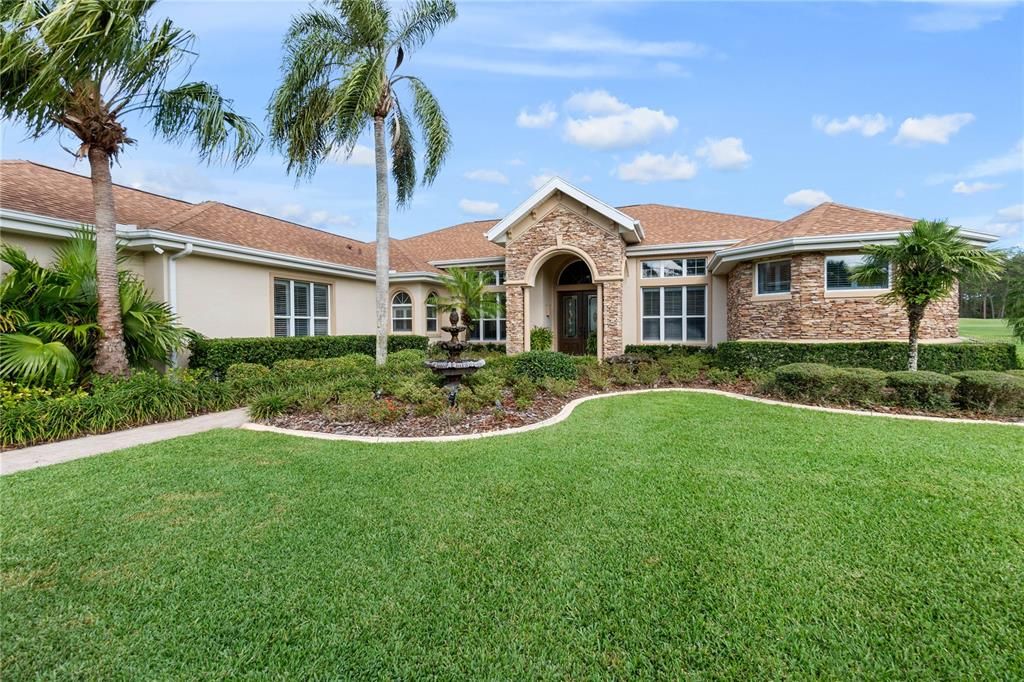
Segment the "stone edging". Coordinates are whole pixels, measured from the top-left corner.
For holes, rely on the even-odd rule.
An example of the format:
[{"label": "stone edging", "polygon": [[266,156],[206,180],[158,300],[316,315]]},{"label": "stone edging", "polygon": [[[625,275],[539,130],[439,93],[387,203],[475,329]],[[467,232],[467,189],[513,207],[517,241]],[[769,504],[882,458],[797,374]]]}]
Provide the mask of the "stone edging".
[{"label": "stone edging", "polygon": [[556,414],[542,421],[513,428],[476,433],[440,436],[409,437],[391,436],[360,436],[281,428],[252,422],[244,423],[240,428],[249,430],[267,432],[326,440],[344,441],[364,443],[401,443],[462,441],[524,433],[556,424],[568,418],[577,406],[591,400],[627,395],[656,392],[685,392],[711,394],[765,404],[840,414],[898,419],[967,424],[988,424],[1024,427],[1024,421],[1008,422],[993,420],[978,420],[920,415],[894,414],[791,403],[713,389],[672,387],[644,389],[596,394],[575,399],[568,403]]}]

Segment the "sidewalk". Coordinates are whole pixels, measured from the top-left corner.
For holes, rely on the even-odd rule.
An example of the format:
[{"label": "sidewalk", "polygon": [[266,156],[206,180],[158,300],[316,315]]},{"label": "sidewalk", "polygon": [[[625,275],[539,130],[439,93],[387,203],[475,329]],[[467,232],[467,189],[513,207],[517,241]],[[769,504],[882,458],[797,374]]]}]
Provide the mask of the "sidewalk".
[{"label": "sidewalk", "polygon": [[198,433],[218,428],[237,428],[248,420],[247,409],[240,409],[208,414],[177,421],[160,423],[101,435],[95,435],[8,451],[0,453],[0,475],[6,475],[21,471],[114,451],[130,447]]}]

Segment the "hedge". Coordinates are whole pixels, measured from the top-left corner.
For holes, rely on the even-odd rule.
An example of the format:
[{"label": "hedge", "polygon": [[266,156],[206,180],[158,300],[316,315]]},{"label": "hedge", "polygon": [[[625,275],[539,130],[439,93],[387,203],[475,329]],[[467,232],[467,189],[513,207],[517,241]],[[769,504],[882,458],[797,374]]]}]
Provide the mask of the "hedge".
[{"label": "hedge", "polygon": [[[241,363],[259,364],[270,367],[280,360],[291,359],[315,359],[341,356],[359,353],[371,356],[375,356],[376,338],[372,335],[346,335],[342,336],[276,337],[198,339],[192,343],[189,367],[209,370],[218,377],[224,377],[230,365]],[[388,352],[411,349],[426,351],[429,342],[426,336],[401,335],[388,337]]]},{"label": "hedge", "polygon": [[625,346],[624,354],[629,355],[643,355],[655,359],[659,359],[668,356],[684,355],[707,354],[714,352],[710,349],[703,346],[685,345],[681,344],[655,345],[629,344]]},{"label": "hedge", "polygon": [[956,391],[957,400],[961,407],[997,414],[1006,414],[1013,415],[1024,414],[1024,379],[1007,373],[987,371],[968,371],[955,374],[952,376],[959,381]]},{"label": "hedge", "polygon": [[[730,341],[718,344],[714,357],[714,365],[739,371],[750,369],[773,370],[784,365],[798,363],[819,363],[842,367],[866,367],[888,372],[906,370],[907,344],[899,342],[800,343],[761,341]],[[980,343],[921,344],[919,348],[919,369],[949,374],[961,371],[976,370],[1004,371],[1018,367],[1016,348],[1012,343]]]},{"label": "hedge", "polygon": [[553,351],[527,351],[514,356],[512,360],[512,370],[515,375],[527,377],[535,381],[539,381],[545,378],[561,379],[575,381],[578,376],[578,367],[571,356]]},{"label": "hedge", "polygon": [[953,409],[953,399],[958,383],[957,379],[942,374],[921,370],[912,372],[904,370],[887,374],[887,385],[891,389],[893,402],[897,405],[908,408],[947,411]]}]

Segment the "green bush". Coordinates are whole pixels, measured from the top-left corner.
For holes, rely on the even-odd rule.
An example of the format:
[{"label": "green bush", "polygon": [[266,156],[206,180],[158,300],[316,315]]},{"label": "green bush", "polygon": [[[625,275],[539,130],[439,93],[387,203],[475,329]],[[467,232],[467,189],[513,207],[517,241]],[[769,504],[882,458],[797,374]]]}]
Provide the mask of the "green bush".
[{"label": "green bush", "polygon": [[1016,376],[1024,378],[1024,369],[1012,369],[1010,370],[1006,370],[1006,373]]},{"label": "green bush", "polygon": [[572,380],[560,379],[549,377],[545,377],[541,382],[541,387],[546,391],[558,397],[566,397],[577,387],[577,383]]},{"label": "green bush", "polygon": [[571,356],[553,351],[528,351],[514,356],[512,363],[512,372],[518,376],[524,376],[536,381],[549,377],[575,381],[578,376],[578,368]]},{"label": "green bush", "polygon": [[536,351],[546,351],[551,350],[553,340],[551,330],[545,327],[536,326],[531,329],[530,336],[530,349]]},{"label": "green bush", "polygon": [[723,385],[730,385],[736,382],[739,376],[738,372],[728,369],[714,367],[707,369],[706,376],[711,384],[716,386]]},{"label": "green bush", "polygon": [[1024,414],[1024,379],[1004,372],[982,371],[970,371],[954,374],[953,377],[959,381],[956,392],[957,401],[963,409],[976,410],[997,414]]},{"label": "green bush", "polygon": [[[798,363],[816,363],[842,367],[864,367],[890,372],[906,369],[907,344],[899,342],[803,343],[794,343],[763,341],[731,341],[718,344],[713,360],[716,366],[742,371],[753,368],[771,370],[784,365]],[[951,343],[947,344],[924,344],[920,346],[919,369],[948,374],[968,370],[990,370],[1001,371],[1018,367],[1015,345],[1007,343]]]},{"label": "green bush", "polygon": [[539,389],[537,382],[525,376],[521,376],[514,379],[512,385],[513,396],[519,406],[527,405],[534,400]]},{"label": "green bush", "polygon": [[611,380],[609,370],[609,366],[605,364],[598,364],[584,367],[584,374],[587,380],[595,390],[603,391],[609,387]]},{"label": "green bush", "polygon": [[625,346],[624,351],[626,355],[640,355],[655,359],[674,356],[693,356],[695,355],[706,356],[713,354],[713,350],[703,346],[698,346],[679,344],[654,344],[650,345],[636,344],[630,344]]},{"label": "green bush", "polygon": [[[336,357],[360,353],[373,357],[375,353],[375,337],[371,335],[347,335],[341,336],[285,337],[229,338],[214,339],[200,338],[193,341],[191,345],[190,367],[209,369],[216,377],[223,377],[230,365],[238,363],[253,363],[270,367],[280,360],[291,359],[310,359]],[[388,342],[389,353],[410,349],[427,351],[428,341],[426,336],[398,335],[389,337]]]},{"label": "green bush", "polygon": [[273,377],[271,370],[262,365],[251,363],[237,363],[228,367],[226,375],[226,381],[233,393],[243,400],[251,398],[267,390],[272,385]]},{"label": "green bush", "polygon": [[835,372],[832,399],[838,402],[869,406],[881,403],[886,385],[886,374],[879,370],[868,368],[837,368]]},{"label": "green bush", "polygon": [[385,366],[385,371],[392,372],[398,374],[422,373],[431,371],[425,365],[426,355],[425,351],[413,349],[408,349],[389,354]]},{"label": "green bush", "polygon": [[207,412],[227,409],[237,404],[228,383],[213,380],[207,372],[179,370],[161,374],[152,370],[136,372],[132,377],[118,379],[97,377],[89,392],[81,391],[54,396],[39,394],[32,398],[6,404],[0,414],[0,446],[19,447],[41,442],[53,441],[183,418]]},{"label": "green bush", "polygon": [[904,370],[887,374],[886,382],[892,393],[892,400],[898,405],[905,408],[945,411],[953,409],[953,397],[958,383],[956,379],[942,374],[921,370],[914,372]]},{"label": "green bush", "polygon": [[694,354],[663,354],[658,358],[658,363],[662,371],[670,381],[682,383],[694,381],[698,379],[702,370],[706,368],[707,363],[706,356]]},{"label": "green bush", "polygon": [[813,401],[820,401],[827,400],[832,396],[836,379],[836,372],[835,368],[819,363],[792,363],[776,368],[773,389],[783,396],[791,399]]}]

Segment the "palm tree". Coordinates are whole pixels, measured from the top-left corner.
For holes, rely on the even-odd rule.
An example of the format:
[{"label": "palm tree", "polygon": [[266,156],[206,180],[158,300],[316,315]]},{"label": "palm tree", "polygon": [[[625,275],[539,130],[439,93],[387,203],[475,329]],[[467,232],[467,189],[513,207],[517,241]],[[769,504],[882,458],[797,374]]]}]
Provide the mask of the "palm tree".
[{"label": "palm tree", "polygon": [[412,98],[412,113],[423,135],[425,163],[422,183],[429,184],[435,179],[452,143],[448,123],[434,95],[418,77],[397,73],[408,55],[428,41],[441,27],[456,19],[456,7],[451,0],[417,0],[395,18],[385,0],[332,0],[328,9],[307,11],[295,17],[284,42],[283,80],[272,96],[269,109],[271,139],[288,157],[288,170],[300,177],[312,177],[322,162],[338,153],[350,155],[362,133],[372,124],[376,175],[376,360],[383,365],[387,351],[387,318],[389,287],[389,235],[386,125],[391,134],[390,157],[398,207],[408,206],[416,186],[416,154],[410,120],[398,96],[397,85],[405,83]]},{"label": "palm tree", "polygon": [[895,245],[871,245],[864,248],[865,260],[863,264],[855,268],[851,275],[852,281],[869,284],[891,277],[890,291],[879,298],[884,302],[901,305],[907,311],[909,326],[908,370],[917,371],[920,325],[928,305],[950,295],[960,280],[969,278],[982,279],[998,276],[1003,266],[1003,258],[998,254],[973,246],[961,236],[959,228],[950,226],[944,221],[917,220],[908,232],[899,235]]},{"label": "palm tree", "polygon": [[1010,279],[1006,296],[1006,311],[1007,321],[1012,333],[1020,343],[1024,344],[1024,277]]},{"label": "palm tree", "polygon": [[475,321],[497,312],[498,307],[495,296],[487,292],[488,280],[482,271],[452,267],[441,278],[441,282],[448,292],[448,297],[436,299],[435,302],[442,311],[459,311],[461,324],[470,331],[474,330]]},{"label": "palm tree", "polygon": [[72,154],[89,161],[95,214],[98,323],[101,332],[93,368],[99,373],[119,375],[128,371],[119,297],[115,226],[116,218],[110,168],[125,146],[135,142],[129,137],[123,120],[131,114],[151,123],[157,135],[176,143],[191,141],[202,160],[229,159],[237,167],[248,162],[259,148],[263,137],[251,122],[236,113],[213,85],[203,82],[180,83],[174,88],[168,81],[180,68],[184,74],[194,58],[194,35],[165,19],[151,26],[146,17],[156,0],[12,0],[0,3],[0,54],[0,109],[5,117],[24,123],[33,139],[54,132],[70,132],[79,142]]}]

